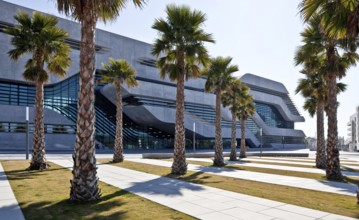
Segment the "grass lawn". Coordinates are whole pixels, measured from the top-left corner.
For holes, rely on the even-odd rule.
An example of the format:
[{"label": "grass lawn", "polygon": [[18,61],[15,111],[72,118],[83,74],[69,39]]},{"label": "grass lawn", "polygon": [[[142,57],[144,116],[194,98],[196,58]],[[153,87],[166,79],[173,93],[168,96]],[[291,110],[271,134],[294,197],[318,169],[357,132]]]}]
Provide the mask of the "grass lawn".
[{"label": "grass lawn", "polygon": [[[304,172],[285,170],[274,169],[264,168],[253,167],[237,165],[231,165],[233,164],[229,165],[226,165],[225,168],[248,171],[264,173],[281,175],[288,176],[307,178],[321,180],[327,180],[325,174],[321,174]],[[351,176],[349,177],[345,177],[343,182],[357,184],[358,186],[359,182],[359,177],[355,177]],[[212,166],[212,164],[214,163],[197,161],[187,160],[187,163],[192,164],[194,164],[204,166]],[[171,160],[166,160],[169,161],[173,161]]]},{"label": "grass lawn", "polygon": [[[226,190],[245,194],[300,206],[323,211],[356,218],[359,218],[359,207],[356,203],[356,198],[351,196],[342,195],[316,191],[265,183],[234,178],[199,172],[188,171],[186,175],[182,176],[178,176],[170,174],[170,168],[159,166],[126,161],[122,163],[114,163],[112,165],[139,171],[177,179],[194,183],[201,184]],[[109,162],[109,159],[100,159],[99,162],[105,163]]]},{"label": "grass lawn", "polygon": [[29,171],[25,169],[30,165],[27,161],[0,161],[3,167],[9,180],[15,195],[19,203],[24,215],[27,220],[50,219],[59,219],[63,220],[74,219],[195,219],[192,217],[184,214],[130,193],[126,191],[101,182],[99,184],[102,194],[101,200],[99,201],[80,204],[69,201],[70,183],[72,176],[71,171],[55,164],[51,164],[51,169],[44,171]]}]

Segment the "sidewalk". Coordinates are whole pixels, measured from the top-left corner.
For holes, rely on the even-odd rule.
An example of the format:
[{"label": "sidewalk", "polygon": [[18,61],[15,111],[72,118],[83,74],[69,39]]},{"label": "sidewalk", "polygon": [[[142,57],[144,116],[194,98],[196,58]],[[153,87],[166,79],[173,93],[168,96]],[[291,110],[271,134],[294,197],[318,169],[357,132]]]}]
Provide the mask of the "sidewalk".
[{"label": "sidewalk", "polygon": [[[209,167],[191,164],[188,165],[188,170],[199,172],[213,173],[212,174],[236,178],[261,182],[267,183],[287,186],[313,190],[340,194],[352,196],[356,196],[356,192],[357,186],[353,184],[349,184],[341,182],[337,182],[321,180],[317,180],[305,178],[286,176],[273,174],[261,173],[248,171],[229,169],[227,168]],[[168,161],[155,160],[147,159],[128,159],[126,160],[135,162],[155,165],[167,167],[171,167],[172,162]]]},{"label": "sidewalk", "polygon": [[[281,165],[261,164],[253,162],[249,163],[248,162],[234,161],[228,161],[227,159],[226,163],[228,164],[242,166],[250,167],[263,168],[279,170],[293,171],[311,173],[321,174],[325,175],[326,174],[325,170],[322,169],[312,168],[298,167]],[[214,161],[212,159],[198,158],[187,158],[188,161],[211,162],[210,163]],[[359,177],[359,172],[343,171],[342,170],[342,174],[346,176],[352,176]]]},{"label": "sidewalk", "polygon": [[1,162],[0,164],[0,219],[19,220],[24,220],[24,217],[22,212],[19,206],[11,187],[2,167]]},{"label": "sidewalk", "polygon": [[[104,164],[98,164],[98,175],[101,181],[120,188],[155,202],[187,214],[200,219],[227,219],[260,220],[281,219],[285,220],[289,219],[294,220],[312,220],[316,219],[329,220],[337,219],[338,220],[348,220],[352,218],[300,207],[270,200],[255,197],[205,186],[154,175]],[[51,162],[70,169],[72,168],[72,160],[51,160]]]}]

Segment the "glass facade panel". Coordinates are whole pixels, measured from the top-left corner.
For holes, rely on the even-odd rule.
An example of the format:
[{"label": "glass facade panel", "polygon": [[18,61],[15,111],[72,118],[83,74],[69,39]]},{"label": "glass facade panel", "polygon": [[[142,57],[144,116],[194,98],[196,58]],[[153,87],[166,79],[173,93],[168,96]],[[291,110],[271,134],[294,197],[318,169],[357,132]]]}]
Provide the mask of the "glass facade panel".
[{"label": "glass facade panel", "polygon": [[284,120],[280,113],[278,111],[275,107],[268,104],[260,103],[257,102],[256,105],[256,110],[258,114],[265,123],[267,126],[279,128],[294,129],[294,122]]}]

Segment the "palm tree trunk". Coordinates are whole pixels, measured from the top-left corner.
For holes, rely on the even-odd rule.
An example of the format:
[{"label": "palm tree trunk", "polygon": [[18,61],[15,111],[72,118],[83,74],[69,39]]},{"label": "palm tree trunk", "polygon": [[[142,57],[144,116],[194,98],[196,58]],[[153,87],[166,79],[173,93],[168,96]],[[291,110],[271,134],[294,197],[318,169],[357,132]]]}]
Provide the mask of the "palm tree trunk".
[{"label": "palm tree trunk", "polygon": [[33,146],[32,154],[32,158],[29,169],[34,170],[40,170],[47,169],[48,165],[46,161],[45,153],[44,130],[44,87],[43,82],[36,82],[36,104],[34,120]]},{"label": "palm tree trunk", "polygon": [[241,117],[241,139],[240,154],[240,158],[246,158],[246,153],[245,138],[245,121],[243,117]]},{"label": "palm tree trunk", "polygon": [[326,175],[327,179],[332,180],[342,180],[343,178],[340,168],[339,151],[337,147],[338,140],[337,121],[337,102],[336,79],[336,74],[331,74],[328,78],[328,83],[327,81],[328,89],[328,127],[327,148],[326,150],[327,154]]},{"label": "palm tree trunk", "polygon": [[215,133],[215,150],[214,161],[213,165],[216,166],[224,166],[223,149],[221,131],[221,91],[218,89],[216,89],[216,114]]},{"label": "palm tree trunk", "polygon": [[100,197],[100,191],[98,187],[98,181],[96,164],[94,140],[95,132],[95,115],[94,102],[95,98],[94,93],[94,79],[95,71],[94,67],[95,61],[95,32],[97,17],[97,12],[94,8],[93,1],[82,1],[83,18],[81,24],[81,39],[80,62],[80,77],[78,99],[78,110],[77,121],[76,142],[75,151],[73,155],[74,164],[73,167],[73,178],[71,182],[70,200],[75,201],[87,201],[98,200]]},{"label": "palm tree trunk", "polygon": [[324,134],[324,103],[322,102],[318,102],[317,105],[317,143],[316,162],[316,167],[321,169],[325,169],[326,165],[325,143]]},{"label": "palm tree trunk", "polygon": [[236,116],[235,112],[232,112],[232,120],[231,137],[231,146],[230,161],[237,161],[237,155],[236,148],[237,144],[236,135]]},{"label": "palm tree trunk", "polygon": [[113,162],[123,162],[124,158],[123,153],[123,130],[122,107],[122,102],[121,87],[120,82],[116,81],[115,84],[116,92],[117,104],[116,123],[116,133],[115,144],[114,149]]},{"label": "palm tree trunk", "polygon": [[187,170],[187,166],[185,154],[185,138],[184,115],[184,98],[185,100],[184,91],[184,75],[181,75],[178,80],[177,82],[176,107],[176,116],[175,135],[174,158],[172,166],[172,173],[177,175],[181,175],[186,174]]}]

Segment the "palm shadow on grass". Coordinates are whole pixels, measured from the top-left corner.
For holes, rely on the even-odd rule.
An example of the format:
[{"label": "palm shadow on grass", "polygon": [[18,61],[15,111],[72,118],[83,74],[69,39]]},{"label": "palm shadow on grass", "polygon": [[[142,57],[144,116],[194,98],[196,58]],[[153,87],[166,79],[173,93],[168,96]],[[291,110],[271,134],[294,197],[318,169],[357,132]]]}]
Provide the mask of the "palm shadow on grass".
[{"label": "palm shadow on grass", "polygon": [[188,175],[182,176],[171,174],[166,175],[166,177],[173,178],[183,181],[185,181],[197,184],[212,183],[219,183],[216,181],[208,181],[211,177],[205,173],[203,172],[194,172]]},{"label": "palm shadow on grass", "polygon": [[112,211],[104,215],[103,213],[109,211],[115,207],[120,207],[125,204],[119,201],[115,197],[130,196],[130,193],[124,190],[120,190],[110,194],[103,196],[100,200],[89,202],[83,203],[79,203],[73,202],[68,199],[64,199],[58,202],[54,203],[50,201],[44,201],[34,202],[28,205],[26,204],[20,203],[23,212],[26,219],[35,219],[33,220],[42,219],[105,219],[121,219],[126,213],[126,211],[115,209],[118,211]]},{"label": "palm shadow on grass", "polygon": [[26,180],[33,179],[46,173],[47,172],[49,172],[57,170],[67,170],[67,168],[50,168],[46,170],[31,170],[27,168],[25,169],[20,169],[3,172],[0,172],[0,180],[2,180],[6,178],[2,176],[5,172],[6,175],[8,180]]}]

